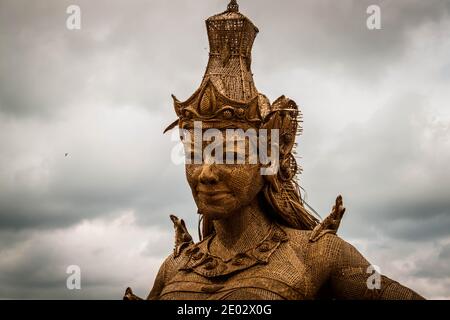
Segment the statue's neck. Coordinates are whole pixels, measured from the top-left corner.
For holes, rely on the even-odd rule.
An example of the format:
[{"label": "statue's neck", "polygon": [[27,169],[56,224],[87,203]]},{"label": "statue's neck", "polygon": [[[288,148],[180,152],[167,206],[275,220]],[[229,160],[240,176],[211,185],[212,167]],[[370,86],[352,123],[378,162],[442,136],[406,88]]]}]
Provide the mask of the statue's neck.
[{"label": "statue's neck", "polygon": [[255,198],[252,203],[233,214],[230,218],[226,219],[216,220],[213,222],[216,235],[212,242],[211,248],[212,254],[217,254],[223,257],[232,257],[234,254],[246,251],[254,247],[264,239],[270,229],[271,223],[264,213],[257,198]]}]

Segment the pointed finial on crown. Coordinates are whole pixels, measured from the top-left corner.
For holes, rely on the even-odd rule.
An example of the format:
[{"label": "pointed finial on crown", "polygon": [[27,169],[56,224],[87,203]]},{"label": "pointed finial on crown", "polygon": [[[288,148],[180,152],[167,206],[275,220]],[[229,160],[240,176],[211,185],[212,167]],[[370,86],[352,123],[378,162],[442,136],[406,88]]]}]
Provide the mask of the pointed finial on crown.
[{"label": "pointed finial on crown", "polygon": [[227,11],[232,12],[238,12],[239,10],[239,6],[236,0],[231,0],[229,4],[228,3]]}]

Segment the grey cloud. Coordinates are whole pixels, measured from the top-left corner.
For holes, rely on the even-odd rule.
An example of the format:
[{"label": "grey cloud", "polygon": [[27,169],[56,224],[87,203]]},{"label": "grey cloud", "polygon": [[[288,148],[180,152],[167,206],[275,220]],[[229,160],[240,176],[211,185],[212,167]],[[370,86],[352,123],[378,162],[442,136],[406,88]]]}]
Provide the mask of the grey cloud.
[{"label": "grey cloud", "polygon": [[[429,241],[441,238],[447,236],[450,225],[450,208],[449,204],[439,207],[422,203],[415,206],[409,206],[403,203],[396,203],[390,206],[384,204],[375,210],[372,208],[366,208],[359,210],[351,210],[355,213],[346,218],[352,230],[369,231],[374,227],[378,230],[383,230],[383,235],[393,240],[398,240],[416,242]],[[363,213],[362,216],[357,214]]]},{"label": "grey cloud", "polygon": [[416,267],[416,271],[412,274],[415,276],[428,279],[431,279],[435,281],[442,281],[449,280],[449,276],[448,267],[450,263],[449,254],[448,256],[450,246],[447,243],[442,245],[436,245],[436,247],[431,258],[426,259],[422,259],[418,261]]},{"label": "grey cloud", "polygon": [[[167,112],[170,108],[169,92],[172,91],[184,99],[194,91],[207,58],[207,44],[203,20],[214,12],[222,10],[223,4],[204,3],[195,5],[194,16],[184,14],[192,9],[192,3],[188,1],[166,2],[155,1],[141,2],[79,1],[83,18],[82,31],[69,31],[65,28],[66,10],[71,1],[42,0],[37,2],[21,1],[3,1],[0,38],[2,42],[0,66],[0,106],[3,112],[17,116],[33,115],[48,116],[61,111],[65,104],[80,104],[85,100],[105,99],[116,105],[134,103],[145,106],[154,112]],[[297,67],[316,65],[325,68],[334,68],[337,64],[349,72],[360,74],[362,70],[370,79],[401,57],[410,34],[426,22],[437,23],[450,12],[448,1],[396,1],[395,5],[386,1],[374,1],[382,7],[383,19],[383,31],[371,32],[365,27],[366,9],[373,1],[346,1],[338,2],[321,1],[285,2],[281,4],[272,1],[244,2],[240,7],[263,28],[255,48],[255,72],[258,76],[274,70],[293,65]]]},{"label": "grey cloud", "polygon": [[[439,150],[445,142],[439,130],[433,131],[434,126],[427,112],[427,104],[418,96],[411,94],[396,98],[378,111],[364,124],[346,127],[332,147],[320,154],[311,169],[316,180],[308,181],[310,193],[317,190],[330,195],[330,206],[333,192],[341,192],[347,200],[348,211],[345,222],[356,232],[361,233],[371,229],[368,224],[372,224],[391,237],[402,237],[419,240],[425,237],[436,237],[448,234],[448,223],[450,223],[449,180],[447,166],[450,154],[444,153],[444,157],[435,162],[434,151],[430,144]],[[424,142],[424,133],[430,128],[434,135]]]},{"label": "grey cloud", "polygon": [[[158,267],[161,253],[169,253],[172,247],[171,235],[154,227],[147,228],[137,225],[135,221],[128,220],[132,217],[126,214],[112,219],[104,219],[86,222],[70,228],[45,231],[21,232],[26,238],[18,238],[0,250],[0,267],[2,271],[0,275],[0,298],[34,298],[39,297],[45,299],[91,299],[95,298],[114,299],[120,299],[127,285],[132,285],[141,296],[147,294]],[[66,286],[67,275],[66,270],[69,265],[78,265],[81,270],[81,290],[68,290]],[[124,251],[128,258],[124,260]]]},{"label": "grey cloud", "polygon": [[448,243],[447,245],[443,247],[439,253],[439,257],[445,259],[449,259],[450,257],[450,246]]},{"label": "grey cloud", "polygon": [[[256,23],[262,25],[260,39],[256,41],[255,56],[255,73],[262,76],[269,70],[277,69],[308,68],[313,67],[322,70],[334,70],[344,74],[350,74],[357,79],[371,82],[378,81],[389,69],[389,65],[402,60],[412,36],[421,26],[431,23],[439,25],[440,21],[447,19],[450,12],[450,2],[443,0],[422,1],[418,0],[411,1],[405,0],[396,1],[348,0],[343,1],[309,0],[300,2],[292,1],[284,2],[262,1],[241,4],[254,19]],[[366,24],[368,5],[380,5],[382,16],[382,30],[372,31],[367,29]]]},{"label": "grey cloud", "polygon": [[[208,57],[204,19],[224,9],[226,3],[209,1],[76,1],[82,8],[82,31],[69,31],[65,28],[66,8],[72,1],[18,1],[0,2],[0,183],[0,297],[33,298],[120,298],[122,287],[129,285],[136,287],[140,295],[145,295],[162,260],[172,249],[172,227],[168,214],[175,214],[186,220],[192,234],[196,234],[198,217],[182,168],[171,163],[170,154],[173,143],[161,131],[175,118],[169,93],[186,99],[199,85]],[[338,193],[343,194],[348,209],[339,233],[346,239],[385,239],[367,244],[372,258],[386,264],[387,272],[403,277],[389,261],[392,257],[417,264],[417,268],[402,270],[404,279],[417,286],[416,276],[425,279],[427,295],[448,296],[448,289],[434,287],[432,278],[446,278],[448,246],[434,247],[435,257],[427,264],[411,256],[417,247],[426,247],[447,237],[450,224],[448,139],[450,127],[444,118],[439,124],[434,118],[432,97],[448,82],[448,60],[433,76],[423,74],[424,90],[413,85],[406,91],[411,75],[399,67],[415,41],[424,41],[417,32],[425,26],[436,32],[449,21],[449,1],[425,1],[247,1],[241,0],[241,11],[252,19],[261,31],[255,43],[253,65],[257,87],[272,98],[282,93],[293,94],[305,112],[305,134],[301,137],[299,150],[305,170],[300,181],[308,192],[308,201],[325,217]],[[64,287],[64,268],[71,263],[79,263],[88,276],[85,290],[69,293]],[[371,32],[365,28],[367,5],[381,5],[383,30]],[[121,240],[126,246],[113,242],[122,235],[111,222],[117,220],[129,209],[136,220]],[[355,121],[354,110],[375,107],[373,99],[382,106],[365,121]],[[415,57],[408,67],[419,73],[422,61]],[[347,120],[335,119],[336,110],[345,113]],[[342,100],[333,102],[333,88],[342,96]],[[386,81],[392,73],[397,74],[398,83]],[[445,43],[445,30],[434,44]],[[86,238],[85,242],[73,244],[77,238]],[[358,91],[363,93],[353,100],[351,95]],[[79,234],[86,222],[90,228]]]},{"label": "grey cloud", "polygon": [[[179,68],[165,61],[172,59],[184,67],[181,76],[203,66],[198,56],[202,54],[206,57],[205,44],[198,38],[179,37],[181,32],[188,32],[195,35],[192,24],[186,23],[181,29],[178,23],[181,17],[176,17],[172,20],[163,18],[173,13],[172,7],[156,1],[145,2],[139,1],[116,2],[104,1],[77,1],[82,11],[82,30],[70,31],[65,28],[66,8],[73,2],[65,1],[44,0],[35,2],[23,1],[5,1],[1,13],[1,40],[5,45],[1,46],[0,75],[0,106],[4,113],[20,116],[29,115],[47,117],[56,114],[68,105],[72,104],[76,105],[88,101],[106,100],[114,105],[131,104],[141,105],[154,112],[172,111],[170,107],[170,90],[175,90],[181,86]],[[192,38],[196,45],[197,51],[185,50],[191,47]],[[178,7],[186,6],[186,2],[179,2]]]},{"label": "grey cloud", "polygon": [[[90,179],[87,176],[85,181],[75,189],[62,188],[57,191],[52,189],[47,193],[39,196],[35,196],[24,190],[11,195],[4,194],[0,197],[1,229],[40,228],[51,228],[71,225],[81,220],[99,216],[110,216],[129,208],[134,208],[141,222],[148,224],[158,224],[163,220],[178,207],[186,210],[192,201],[186,188],[172,187],[185,183],[183,176],[179,177],[163,175],[157,178],[137,180],[130,185],[119,188],[110,188],[112,184],[120,185],[120,181],[104,181],[99,185],[95,177]],[[195,216],[195,211],[191,212],[183,213]],[[177,199],[175,205],[170,205],[173,199]]]}]

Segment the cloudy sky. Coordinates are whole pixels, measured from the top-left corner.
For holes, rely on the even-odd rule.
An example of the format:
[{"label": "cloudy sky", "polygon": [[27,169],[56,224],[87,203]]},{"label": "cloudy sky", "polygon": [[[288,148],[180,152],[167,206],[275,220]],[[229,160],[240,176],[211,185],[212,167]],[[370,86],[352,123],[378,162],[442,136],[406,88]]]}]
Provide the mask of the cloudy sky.
[{"label": "cloudy sky", "polygon": [[[35,0],[0,0],[0,298],[19,298],[120,299],[126,286],[132,286],[138,295],[145,296],[151,287],[158,267],[173,247],[173,230],[168,215],[174,213],[186,220],[192,233],[196,231],[197,214],[181,165],[172,164],[170,154],[175,144],[170,135],[162,135],[163,128],[175,119],[169,94],[185,99],[198,88],[208,57],[208,46],[204,23],[206,17],[224,10],[227,0]],[[355,246],[385,274],[412,288],[428,298],[450,299],[450,0],[282,0],[240,0],[241,12],[249,16],[260,29],[253,51],[253,69],[257,88],[273,100],[284,93],[297,102],[304,113],[304,133],[300,138],[298,151],[304,171],[300,178],[310,204],[325,217],[338,194],[343,194],[347,209],[339,234]],[[372,4],[380,5],[382,30],[370,30],[366,27],[367,7]],[[66,29],[67,7],[72,3],[81,7],[81,30]],[[66,269],[70,265],[81,266],[81,290],[68,290]]]}]

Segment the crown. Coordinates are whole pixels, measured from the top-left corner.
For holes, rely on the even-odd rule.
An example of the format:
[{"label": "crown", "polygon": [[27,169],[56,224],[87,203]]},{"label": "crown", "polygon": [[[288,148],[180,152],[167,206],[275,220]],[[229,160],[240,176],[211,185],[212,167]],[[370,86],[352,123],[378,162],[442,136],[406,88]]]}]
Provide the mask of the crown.
[{"label": "crown", "polygon": [[253,77],[251,70],[251,52],[254,41],[258,32],[258,28],[245,16],[238,11],[239,7],[235,1],[231,1],[226,11],[220,14],[211,17],[206,20],[207,29],[210,48],[210,54],[208,65],[204,76],[203,83],[211,79],[213,84],[226,96],[231,99],[238,101],[245,102],[253,99],[258,93],[254,84]]},{"label": "crown", "polygon": [[210,48],[208,64],[200,86],[186,101],[180,101],[173,94],[174,109],[179,119],[167,128],[165,132],[178,125],[182,127],[195,121],[214,122],[241,122],[256,128],[260,127],[267,121],[267,117],[274,112],[284,109],[293,113],[292,118],[299,114],[296,103],[282,96],[271,105],[266,96],[258,92],[255,86],[251,69],[251,53],[254,41],[259,30],[248,17],[239,12],[239,7],[236,0],[231,0],[226,11],[212,16],[206,20],[206,24]]},{"label": "crown", "polygon": [[[227,10],[219,14],[212,16],[206,20],[206,25],[210,49],[209,59],[201,85],[192,96],[182,103],[173,94],[174,108],[179,118],[186,120],[191,119],[208,121],[217,120],[233,120],[251,123],[254,127],[260,124],[270,105],[268,99],[264,96],[259,94],[255,86],[251,69],[251,53],[253,44],[259,29],[245,16],[239,12],[239,7],[236,0],[232,0],[228,5]],[[166,131],[174,127],[180,121],[175,121]]]},{"label": "crown", "polygon": [[212,122],[223,121],[244,122],[254,127],[260,127],[265,115],[269,112],[269,103],[265,100],[263,95],[258,95],[246,102],[238,101],[231,99],[225,95],[216,87],[211,79],[208,79],[187,101],[181,102],[173,95],[175,109],[176,113],[179,118],[180,125],[187,122],[198,121]]}]

